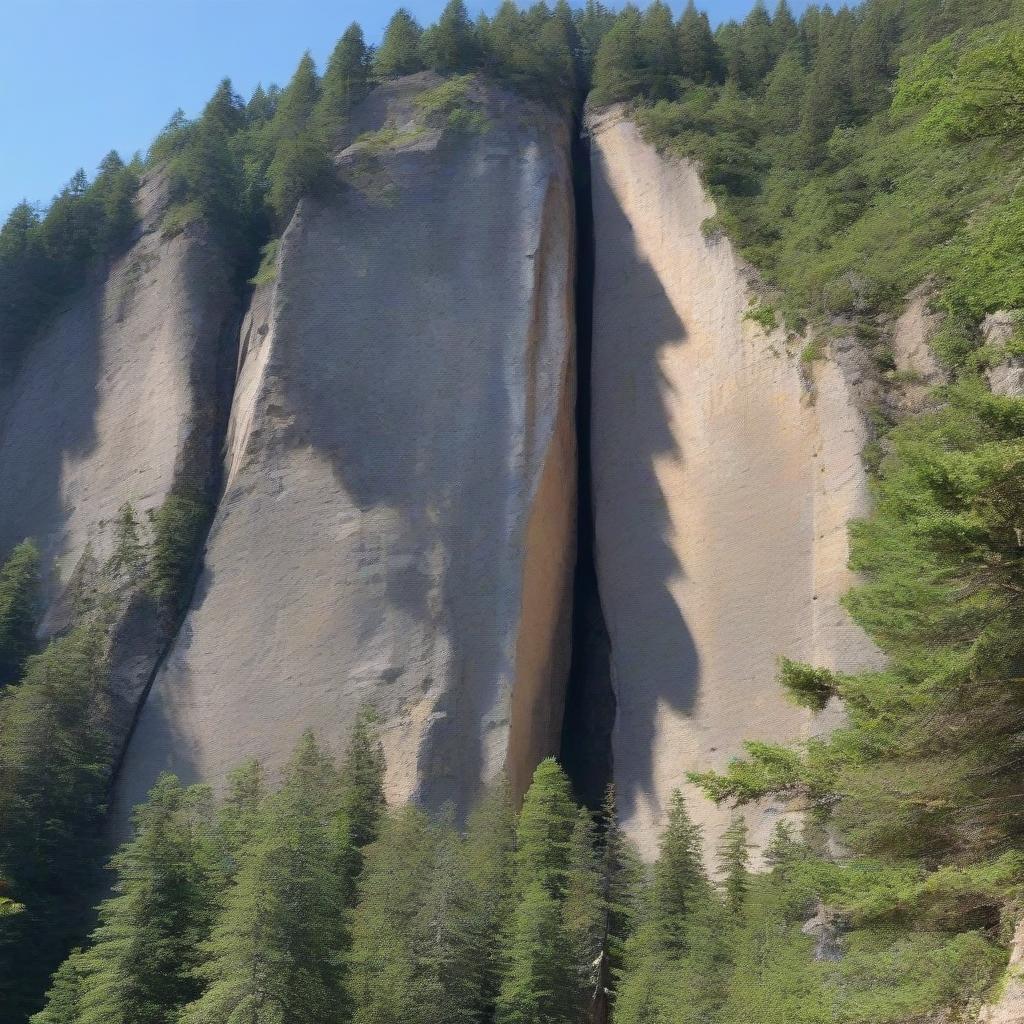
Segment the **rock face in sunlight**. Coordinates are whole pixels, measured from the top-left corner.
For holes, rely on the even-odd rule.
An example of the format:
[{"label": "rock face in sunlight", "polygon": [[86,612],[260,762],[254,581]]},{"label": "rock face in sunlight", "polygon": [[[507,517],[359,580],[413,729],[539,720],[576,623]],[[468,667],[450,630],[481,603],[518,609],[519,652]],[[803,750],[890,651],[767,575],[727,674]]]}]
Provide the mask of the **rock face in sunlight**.
[{"label": "rock face in sunlight", "polygon": [[257,290],[243,327],[226,457],[226,481],[193,605],[155,683],[129,750],[118,799],[122,810],[140,798],[162,769],[218,783],[241,758],[257,755],[273,770],[308,726],[337,746],[363,704],[377,708],[387,755],[389,797],[465,807],[483,781],[507,768],[514,789],[522,791],[538,758],[556,751],[566,670],[575,520],[573,309],[574,236],[568,124],[547,110],[493,87],[476,84],[449,110],[435,91],[440,80],[426,73],[379,88],[359,111],[357,138],[335,157],[340,183],[324,198],[303,200],[281,240],[276,279]]},{"label": "rock face in sunlight", "polygon": [[[752,301],[746,268],[725,239],[705,237],[700,225],[715,212],[692,165],[657,154],[619,107],[592,117],[596,265],[593,353],[593,472],[597,570],[610,641],[617,714],[613,741],[616,782],[628,829],[651,857],[671,789],[686,785],[687,770],[723,768],[748,739],[789,741],[826,726],[786,700],[775,680],[780,655],[847,671],[875,663],[879,655],[838,603],[848,584],[846,523],[866,510],[866,481],[859,454],[868,436],[855,400],[860,371],[843,356],[810,362],[784,336],[743,318]],[[690,808],[712,847],[729,815],[692,791]],[[765,806],[748,813],[754,842],[763,844],[781,809]]]},{"label": "rock face in sunlight", "polygon": [[166,638],[139,580],[125,576],[99,583],[115,546],[117,512],[127,502],[133,507],[144,541],[147,513],[160,505],[174,487],[206,492],[217,468],[218,366],[233,345],[237,326],[235,294],[224,253],[199,225],[167,240],[158,225],[165,206],[165,185],[159,175],[149,175],[140,189],[138,237],[105,275],[84,288],[29,349],[26,360],[0,397],[0,553],[30,536],[39,544],[44,575],[45,633],[62,632],[101,586],[114,589],[117,607],[112,650],[112,686],[121,740]]}]

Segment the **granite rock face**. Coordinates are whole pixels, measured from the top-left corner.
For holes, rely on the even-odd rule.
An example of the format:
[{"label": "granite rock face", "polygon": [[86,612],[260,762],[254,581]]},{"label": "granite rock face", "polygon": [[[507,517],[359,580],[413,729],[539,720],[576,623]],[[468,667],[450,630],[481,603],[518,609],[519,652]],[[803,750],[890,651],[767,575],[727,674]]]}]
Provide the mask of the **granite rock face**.
[{"label": "granite rock face", "polygon": [[[144,539],[146,518],[177,486],[208,493],[217,470],[219,369],[233,344],[237,326],[235,291],[226,255],[200,224],[168,240],[158,227],[165,204],[165,184],[158,173],[143,180],[138,199],[140,221],[133,244],[86,287],[30,346],[20,367],[0,395],[0,557],[28,536],[41,548],[45,609],[43,632],[48,635],[67,629],[114,550],[114,525],[120,507],[132,504]],[[112,638],[111,689],[120,741],[168,637],[138,578],[117,584]]]},{"label": "granite rock face", "polygon": [[[817,360],[807,369],[780,330],[769,334],[743,318],[752,301],[747,269],[726,240],[706,237],[700,226],[714,211],[694,166],[656,153],[620,107],[591,116],[596,262],[593,352],[592,464],[598,578],[611,646],[611,667],[617,707],[613,744],[616,784],[627,827],[648,857],[653,855],[670,791],[682,786],[712,848],[729,815],[686,785],[687,770],[724,767],[748,739],[791,741],[828,725],[786,701],[775,680],[780,655],[849,671],[876,663],[880,655],[840,607],[839,599],[850,584],[846,523],[867,509],[867,487],[860,454],[868,435],[843,358]],[[782,809],[770,805],[749,812],[753,842],[763,844]]]},{"label": "granite rock face", "polygon": [[357,138],[335,157],[339,182],[326,196],[302,200],[280,243],[276,279],[258,290],[242,327],[238,371],[227,446],[225,484],[193,605],[151,691],[129,749],[118,796],[121,818],[164,768],[217,784],[240,759],[255,755],[274,773],[307,726],[337,748],[362,705],[376,708],[388,763],[388,797],[465,808],[484,781],[507,769],[514,789],[522,792],[538,759],[557,750],[568,653],[575,526],[574,339],[574,232],[568,125],[555,114],[494,87],[473,83],[455,111],[430,105],[439,79],[425,73],[377,89],[357,114]]}]

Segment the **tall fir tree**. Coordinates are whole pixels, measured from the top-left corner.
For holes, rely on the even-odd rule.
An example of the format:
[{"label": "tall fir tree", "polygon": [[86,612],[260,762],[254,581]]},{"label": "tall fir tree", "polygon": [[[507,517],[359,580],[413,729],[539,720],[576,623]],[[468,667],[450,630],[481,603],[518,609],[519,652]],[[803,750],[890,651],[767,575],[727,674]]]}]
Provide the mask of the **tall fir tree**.
[{"label": "tall fir tree", "polygon": [[521,808],[517,829],[516,869],[517,887],[523,892],[531,882],[538,881],[559,901],[564,896],[570,859],[570,854],[577,815],[569,781],[563,770],[553,758],[547,758],[537,767]]},{"label": "tall fir tree", "polygon": [[427,67],[441,73],[464,73],[478,66],[482,58],[480,44],[473,24],[469,17],[463,0],[448,0],[437,22],[424,33],[421,42],[421,52]]},{"label": "tall fir tree", "polygon": [[200,947],[203,963],[196,971],[208,984],[200,997],[181,1010],[179,1024],[222,1024],[227,1020],[272,1024],[301,1019],[306,1024],[342,1024],[349,1018],[346,984],[345,957],[349,945],[346,917],[343,912],[346,881],[337,868],[348,859],[338,848],[332,825],[338,810],[337,772],[331,759],[321,750],[310,732],[301,740],[286,769],[283,787],[267,800],[256,836],[243,848],[235,881],[224,900],[224,909],[209,940]]},{"label": "tall fir tree", "polygon": [[320,95],[312,114],[312,124],[328,147],[333,146],[340,131],[346,123],[354,107],[365,95],[368,89],[370,70],[370,57],[362,30],[358,23],[352,23],[340,38],[329,60],[321,82]]},{"label": "tall fir tree", "polygon": [[681,76],[699,85],[717,81],[720,76],[720,59],[706,12],[697,10],[694,0],[689,0],[680,18],[677,30]]},{"label": "tall fir tree", "polygon": [[204,844],[210,843],[212,808],[209,791],[204,787],[183,788],[175,776],[161,776],[145,803],[136,811],[136,836],[112,861],[118,875],[117,894],[100,907],[100,926],[93,935],[91,948],[82,955],[77,966],[82,978],[78,1024],[168,1024],[179,1008],[200,993],[195,972],[201,961],[200,945],[212,927],[215,893]]},{"label": "tall fir tree", "polygon": [[423,70],[424,65],[420,49],[422,29],[409,12],[403,8],[399,8],[388,22],[381,44],[374,52],[372,61],[373,73],[377,78],[396,78]]},{"label": "tall fir tree", "polygon": [[749,886],[749,842],[748,829],[745,819],[742,815],[735,815],[724,833],[718,849],[718,866],[723,882],[727,907],[735,916],[742,911]]},{"label": "tall fir tree", "polygon": [[32,540],[25,540],[14,549],[0,571],[0,693],[4,686],[19,681],[27,660],[33,649],[39,610],[40,590],[39,552]]}]

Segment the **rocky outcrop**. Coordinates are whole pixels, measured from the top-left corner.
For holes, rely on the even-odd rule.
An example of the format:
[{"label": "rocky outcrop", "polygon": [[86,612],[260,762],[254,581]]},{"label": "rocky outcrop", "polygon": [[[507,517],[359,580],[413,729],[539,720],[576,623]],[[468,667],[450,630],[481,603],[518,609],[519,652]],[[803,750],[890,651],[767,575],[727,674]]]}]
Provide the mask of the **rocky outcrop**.
[{"label": "rocky outcrop", "polygon": [[897,385],[891,392],[896,416],[920,413],[926,408],[934,389],[947,382],[948,376],[932,349],[930,342],[941,321],[941,315],[930,308],[933,286],[926,281],[910,294],[903,312],[896,322],[892,332],[893,357],[896,365],[893,383]]},{"label": "rocky outcrop", "polygon": [[1024,920],[1017,924],[1011,946],[1009,964],[995,1000],[981,1009],[978,1019],[980,1024],[1024,1024]]},{"label": "rocky outcrop", "polygon": [[556,750],[568,653],[569,586],[574,555],[575,479],[572,279],[574,240],[567,123],[545,109],[478,82],[453,100],[435,92],[439,79],[421,74],[377,89],[357,115],[357,139],[335,157],[340,182],[324,196],[302,200],[280,243],[276,280],[258,291],[242,329],[239,371],[229,433],[225,485],[193,605],[149,696],[130,746],[118,800],[122,810],[141,797],[161,769],[218,783],[241,758],[257,756],[273,771],[308,726],[337,746],[361,705],[376,707],[387,756],[389,798],[464,808],[482,783],[507,768],[514,788],[521,792],[538,759]]},{"label": "rocky outcrop", "polygon": [[[144,534],[147,513],[159,506],[176,486],[206,491],[217,468],[218,367],[235,334],[236,299],[227,259],[203,226],[195,225],[172,239],[163,238],[158,225],[165,207],[165,185],[159,173],[144,180],[138,198],[140,221],[135,240],[125,252],[92,281],[33,343],[0,400],[0,557],[27,536],[35,539],[41,550],[46,610],[44,634],[64,631],[88,599],[114,549],[116,517],[123,504],[132,504]],[[123,739],[167,636],[139,580],[116,581],[112,617],[112,690],[118,739]]]},{"label": "rocky outcrop", "polygon": [[[1016,398],[1024,397],[1024,357],[1007,352],[1004,359],[999,360],[985,372],[990,387],[994,394]],[[986,316],[981,326],[981,330],[985,345],[990,347],[994,350],[1005,349],[1018,330],[1020,318],[1020,311],[997,311]]]},{"label": "rocky outcrop", "polygon": [[[774,679],[780,654],[847,671],[874,664],[879,654],[841,609],[839,599],[852,580],[847,565],[847,521],[866,510],[866,482],[860,455],[868,436],[843,358],[817,360],[808,366],[779,330],[768,334],[744,317],[752,300],[747,270],[726,240],[706,237],[701,224],[715,212],[693,166],[656,153],[620,107],[591,117],[596,258],[593,354],[592,454],[597,570],[610,641],[617,714],[613,740],[616,783],[627,827],[650,857],[670,791],[686,784],[686,770],[724,767],[748,739],[790,741],[825,725],[786,701]],[[690,791],[690,808],[712,846],[729,813]],[[749,814],[754,843],[763,844],[781,809],[767,806]]]}]

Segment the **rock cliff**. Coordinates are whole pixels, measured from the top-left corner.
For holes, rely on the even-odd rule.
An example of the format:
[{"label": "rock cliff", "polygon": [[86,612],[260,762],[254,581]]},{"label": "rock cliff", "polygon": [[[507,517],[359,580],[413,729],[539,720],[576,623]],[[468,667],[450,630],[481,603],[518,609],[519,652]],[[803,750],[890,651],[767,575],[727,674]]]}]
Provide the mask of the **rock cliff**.
[{"label": "rock cliff", "polygon": [[[743,317],[753,300],[747,270],[727,240],[704,236],[701,224],[714,213],[694,166],[656,153],[620,107],[592,116],[594,233],[596,248],[592,394],[592,461],[597,573],[611,647],[611,669],[617,709],[613,740],[614,774],[628,829],[651,857],[668,796],[691,769],[723,768],[749,738],[788,742],[825,725],[786,701],[774,682],[779,655],[845,670],[863,667],[878,659],[870,642],[847,618],[838,601],[849,584],[846,523],[866,510],[866,481],[859,454],[868,436],[854,397],[857,370],[843,357],[806,364],[780,331],[768,333]],[[691,810],[713,844],[729,813],[692,793]],[[753,842],[762,844],[781,809],[767,806],[749,815]]]},{"label": "rock cliff", "polygon": [[338,182],[320,197],[303,199],[281,240],[275,280],[257,290],[243,325],[222,496],[193,605],[151,691],[129,749],[118,798],[122,810],[142,797],[161,769],[218,783],[242,757],[257,756],[271,769],[282,763],[307,725],[337,746],[362,705],[376,708],[387,755],[389,797],[465,807],[482,783],[507,768],[514,790],[522,791],[538,759],[557,750],[566,669],[575,514],[573,311],[574,235],[568,123],[545,109],[478,81],[454,99],[436,90],[441,81],[425,73],[377,89],[357,114],[353,140],[335,157]]},{"label": "rock cliff", "polygon": [[[220,366],[233,347],[237,324],[235,292],[226,255],[203,227],[197,225],[168,240],[158,227],[166,202],[165,183],[158,173],[144,179],[138,198],[139,225],[132,245],[107,268],[96,268],[93,280],[31,345],[21,366],[0,395],[0,555],[28,536],[36,540],[41,552],[46,612],[42,629],[46,635],[66,630],[74,614],[91,595],[113,550],[117,510],[131,503],[145,535],[146,513],[158,507],[176,486],[207,492],[217,470]],[[136,706],[168,637],[139,581],[121,581],[116,588],[112,645],[112,684],[118,740],[124,739]]]}]

